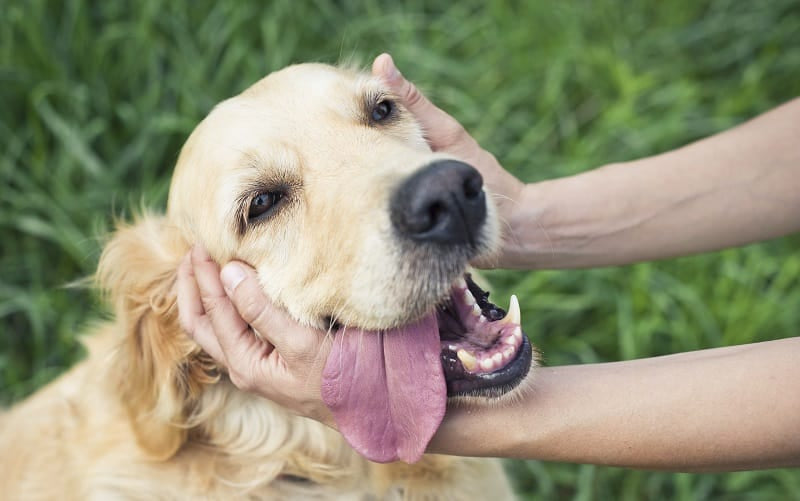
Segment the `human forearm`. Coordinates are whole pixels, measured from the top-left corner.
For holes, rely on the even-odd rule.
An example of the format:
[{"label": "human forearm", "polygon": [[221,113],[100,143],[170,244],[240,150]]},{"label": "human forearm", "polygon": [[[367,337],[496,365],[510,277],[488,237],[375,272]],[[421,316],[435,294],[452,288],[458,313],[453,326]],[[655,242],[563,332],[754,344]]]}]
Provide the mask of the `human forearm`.
[{"label": "human forearm", "polygon": [[718,471],[800,465],[800,392],[797,387],[800,376],[800,337],[780,341],[702,351],[635,361],[537,369],[532,385],[516,402],[489,408],[474,408],[467,405],[451,408],[428,450],[435,452],[464,455],[512,457],[682,471]]},{"label": "human forearm", "polygon": [[525,186],[513,212],[500,265],[511,267],[564,268],[614,265],[683,255],[734,246],[775,237],[800,230],[800,100],[799,98],[738,127],[665,154],[625,163],[614,164],[570,177]]}]

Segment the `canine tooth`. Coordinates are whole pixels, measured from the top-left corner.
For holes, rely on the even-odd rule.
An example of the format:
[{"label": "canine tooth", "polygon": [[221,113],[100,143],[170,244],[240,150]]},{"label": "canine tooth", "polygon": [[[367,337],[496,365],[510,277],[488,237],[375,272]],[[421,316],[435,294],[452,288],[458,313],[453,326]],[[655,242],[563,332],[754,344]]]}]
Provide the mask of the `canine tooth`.
[{"label": "canine tooth", "polygon": [[477,361],[476,357],[464,349],[459,349],[457,352],[457,356],[466,370],[470,371],[474,371],[477,367]]},{"label": "canine tooth", "polygon": [[459,277],[456,281],[455,283],[455,287],[463,289],[467,289],[467,285],[465,280],[463,277]]},{"label": "canine tooth", "polygon": [[486,370],[491,370],[494,366],[494,361],[490,358],[486,358],[480,362],[480,365],[481,369]]},{"label": "canine tooth", "polygon": [[510,297],[510,302],[507,314],[501,321],[503,323],[515,324],[519,325],[521,322],[521,315],[519,303],[518,299],[515,294]]},{"label": "canine tooth", "polygon": [[502,354],[498,352],[491,357],[495,365],[500,365],[503,361],[503,354]]},{"label": "canine tooth", "polygon": [[470,289],[466,289],[464,292],[464,299],[466,303],[469,306],[473,306],[471,305],[476,304],[476,302],[473,296],[469,290]]},{"label": "canine tooth", "polygon": [[480,306],[476,303],[472,305],[472,314],[477,317],[481,316],[481,310]]}]

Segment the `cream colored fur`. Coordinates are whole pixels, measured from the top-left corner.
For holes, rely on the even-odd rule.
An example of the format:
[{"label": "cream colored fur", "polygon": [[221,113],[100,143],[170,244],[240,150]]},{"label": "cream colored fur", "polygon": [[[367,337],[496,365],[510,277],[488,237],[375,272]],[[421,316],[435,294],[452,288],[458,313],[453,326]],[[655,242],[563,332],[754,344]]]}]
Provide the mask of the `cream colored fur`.
[{"label": "cream colored fur", "polygon": [[[401,324],[421,314],[444,294],[455,277],[443,276],[433,286],[421,287],[418,276],[406,271],[403,250],[393,242],[388,217],[388,195],[400,180],[439,156],[430,152],[416,123],[404,109],[392,124],[376,126],[364,118],[370,102],[384,92],[379,81],[357,73],[321,65],[299,65],[271,75],[234,98],[220,104],[195,130],[181,153],[173,178],[167,215],[144,214],[133,224],[120,226],[106,246],[98,268],[97,280],[113,307],[114,319],[98,324],[87,337],[88,358],[0,418],[0,499],[28,500],[193,499],[508,499],[513,496],[501,467],[495,460],[428,456],[415,465],[370,463],[356,454],[336,432],[316,422],[292,415],[269,401],[238,391],[209,357],[182,332],[178,324],[174,286],[177,264],[193,242],[201,242],[220,263],[237,257],[256,266],[268,295],[301,322],[321,327],[330,315],[341,323],[374,329]],[[265,183],[290,187],[287,200],[269,221],[242,230],[241,198]],[[497,240],[492,207],[486,240]]]}]

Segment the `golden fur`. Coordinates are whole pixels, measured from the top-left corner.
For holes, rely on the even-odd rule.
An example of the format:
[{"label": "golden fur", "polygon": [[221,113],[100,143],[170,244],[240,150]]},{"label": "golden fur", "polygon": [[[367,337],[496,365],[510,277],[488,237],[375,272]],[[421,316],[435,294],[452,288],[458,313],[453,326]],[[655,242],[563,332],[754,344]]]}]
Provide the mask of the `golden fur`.
[{"label": "golden fur", "polygon": [[[373,126],[364,117],[365,104],[386,93],[377,79],[324,65],[299,65],[268,76],[238,96],[218,105],[188,139],[176,166],[166,215],[147,214],[117,229],[101,256],[96,279],[113,306],[113,319],[97,325],[87,337],[88,358],[0,418],[0,498],[5,499],[318,499],[507,499],[513,496],[498,461],[428,455],[415,465],[370,463],[356,454],[336,432],[312,420],[298,417],[269,401],[237,390],[209,357],[179,329],[174,286],[179,261],[193,242],[202,242],[218,262],[238,258],[256,266],[268,296],[303,323],[324,327],[325,318],[374,330],[410,321],[444,295],[455,277],[442,272],[424,284],[405,266],[403,250],[391,241],[387,207],[390,191],[400,180],[441,155],[431,153],[417,124],[404,109],[392,124]],[[246,228],[237,199],[264,184],[286,186],[288,194],[279,211],[267,222]],[[497,241],[495,222],[486,228],[487,241]]]}]

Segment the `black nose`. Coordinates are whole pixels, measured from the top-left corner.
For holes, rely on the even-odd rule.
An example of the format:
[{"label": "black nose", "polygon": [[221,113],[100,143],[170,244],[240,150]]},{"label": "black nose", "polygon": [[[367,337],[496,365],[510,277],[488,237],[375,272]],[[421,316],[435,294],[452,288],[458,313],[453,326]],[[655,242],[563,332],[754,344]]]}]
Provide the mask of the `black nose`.
[{"label": "black nose", "polygon": [[392,198],[390,208],[391,219],[395,228],[400,234],[413,240],[443,244],[474,244],[474,234],[486,218],[486,204],[482,178],[479,172],[465,163],[453,160],[443,160],[434,162],[412,175],[397,189]]}]

